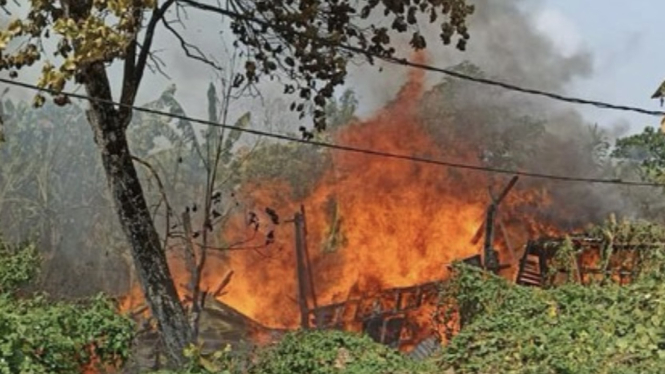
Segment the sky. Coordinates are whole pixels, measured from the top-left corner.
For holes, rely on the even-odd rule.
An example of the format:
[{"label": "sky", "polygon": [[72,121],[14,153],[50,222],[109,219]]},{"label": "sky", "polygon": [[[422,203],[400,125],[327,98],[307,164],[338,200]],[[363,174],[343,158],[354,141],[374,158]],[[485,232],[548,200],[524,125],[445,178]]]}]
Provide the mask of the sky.
[{"label": "sky", "polygon": [[[569,52],[585,49],[591,52],[593,60],[594,70],[590,77],[579,79],[568,88],[568,94],[590,99],[657,110],[661,109],[659,101],[649,98],[665,78],[665,49],[661,48],[662,44],[662,17],[665,12],[665,1],[655,0],[626,1],[618,0],[545,0],[539,3],[534,21],[540,30],[547,34],[562,50]],[[647,125],[658,126],[661,119],[644,115],[580,107],[586,119],[603,126],[622,121],[628,121],[631,131],[639,131]],[[535,3],[529,0],[524,3]]]}]

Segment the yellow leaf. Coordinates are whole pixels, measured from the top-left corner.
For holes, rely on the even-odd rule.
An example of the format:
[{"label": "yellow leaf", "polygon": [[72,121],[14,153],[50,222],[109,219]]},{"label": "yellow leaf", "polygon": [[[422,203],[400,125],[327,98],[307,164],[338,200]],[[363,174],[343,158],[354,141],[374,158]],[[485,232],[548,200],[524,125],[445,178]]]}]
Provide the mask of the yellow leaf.
[{"label": "yellow leaf", "polygon": [[18,34],[22,31],[23,27],[21,20],[14,20],[8,25],[7,30],[9,33],[14,34]]},{"label": "yellow leaf", "polygon": [[44,96],[38,94],[34,97],[33,106],[38,108],[39,107],[43,106],[44,102],[45,104],[45,100]]},{"label": "yellow leaf", "polygon": [[63,69],[67,71],[72,71],[76,70],[76,63],[73,58],[68,58],[64,63],[62,66]]},{"label": "yellow leaf", "polygon": [[10,39],[10,37],[9,35],[5,33],[1,33],[0,36],[0,50],[5,50]]}]

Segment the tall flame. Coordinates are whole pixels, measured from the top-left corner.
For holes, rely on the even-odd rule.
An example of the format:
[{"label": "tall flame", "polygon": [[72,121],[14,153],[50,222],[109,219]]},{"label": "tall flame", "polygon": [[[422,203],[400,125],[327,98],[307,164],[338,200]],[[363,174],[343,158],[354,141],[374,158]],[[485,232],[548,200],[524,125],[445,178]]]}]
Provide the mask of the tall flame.
[{"label": "tall flame", "polygon": [[[491,181],[489,174],[351,152],[334,152],[331,165],[317,181],[305,198],[295,199],[287,181],[261,180],[245,184],[240,193],[257,214],[269,206],[279,213],[282,222],[274,227],[275,242],[263,249],[230,251],[224,256],[210,257],[202,279],[203,287],[213,289],[230,269],[235,275],[220,300],[266,326],[277,328],[295,328],[299,325],[294,227],[286,222],[302,205],[306,207],[307,242],[311,259],[314,285],[317,301],[321,305],[345,301],[351,294],[395,287],[402,287],[445,279],[446,265],[456,260],[480,253],[482,242],[474,244],[470,242],[483,222],[489,198],[487,191]],[[424,92],[425,77],[422,70],[413,70],[394,100],[370,119],[346,125],[333,134],[336,143],[363,148],[473,164],[478,162],[476,155],[469,151],[466,139],[449,139],[446,145],[437,144],[428,133],[419,114],[419,102]],[[546,191],[517,189],[504,200],[510,220],[506,221],[513,245],[523,243],[528,236],[551,230],[551,226],[528,215],[518,215],[510,208],[520,205],[543,206],[548,203]],[[240,241],[250,235],[244,216],[238,215],[224,228],[223,237],[228,242]],[[185,283],[186,273],[182,264],[176,261],[172,266],[179,285]],[[498,244],[503,248],[509,247],[505,242]],[[333,238],[336,245],[328,245]]]},{"label": "tall flame", "polygon": [[[288,198],[291,192],[283,181],[261,181],[245,186],[244,193],[258,211],[269,205],[286,216],[297,211],[301,203],[306,207],[307,241],[311,253],[316,297],[320,304],[342,302],[353,292],[363,292],[392,287],[400,287],[444,279],[447,263],[479,253],[480,245],[471,245],[471,239],[482,223],[489,198],[487,191],[489,181],[486,174],[455,170],[432,165],[348,152],[334,153],[332,166],[304,199],[297,201]],[[298,306],[294,299],[296,294],[296,277],[293,227],[282,224],[276,232],[277,242],[262,252],[234,252],[219,267],[230,267],[237,275],[222,300],[270,327],[296,327],[298,323]],[[453,157],[458,161],[472,163],[477,160],[465,151],[463,139],[451,141],[447,148],[435,143],[422,125],[418,111],[418,103],[424,91],[424,73],[420,70],[413,70],[395,100],[369,120],[350,124],[334,134],[336,143],[387,152],[445,159]],[[247,233],[242,219],[237,219],[226,229],[225,236],[240,239]],[[532,200],[543,204],[542,194],[530,192],[513,194],[506,202]],[[323,250],[335,224],[339,236],[337,248],[330,254]],[[331,206],[335,211],[336,222],[331,222]]]}]

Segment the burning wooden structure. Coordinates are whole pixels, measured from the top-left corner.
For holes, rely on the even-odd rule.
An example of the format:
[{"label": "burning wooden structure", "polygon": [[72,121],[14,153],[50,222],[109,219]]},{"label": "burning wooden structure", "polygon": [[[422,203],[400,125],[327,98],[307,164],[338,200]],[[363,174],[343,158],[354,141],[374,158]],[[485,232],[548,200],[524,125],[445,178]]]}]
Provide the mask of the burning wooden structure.
[{"label": "burning wooden structure", "polygon": [[322,306],[309,310],[308,323],[312,327],[322,329],[343,329],[353,325],[360,326],[362,330],[376,341],[396,348],[417,343],[419,327],[409,321],[409,314],[426,306],[436,306],[438,293],[437,281],[409,287],[386,289],[374,294],[351,299],[344,302],[330,305]]},{"label": "burning wooden structure", "polygon": [[[201,311],[199,321],[199,337],[201,353],[206,356],[222,350],[227,346],[232,346],[235,352],[241,354],[250,350],[259,342],[275,341],[288,331],[280,329],[269,328],[246,316],[232,307],[219,301],[211,295],[207,295]],[[159,334],[149,318],[143,312],[143,306],[132,317],[143,326],[137,335],[133,358],[126,369],[140,371],[147,370],[158,370],[166,364],[166,357],[162,354],[163,348]]]},{"label": "burning wooden structure", "polygon": [[[665,243],[635,243],[610,241],[592,236],[576,235],[565,238],[542,238],[528,242],[520,261],[516,279],[517,284],[526,286],[545,287],[559,283],[563,277],[583,284],[610,279],[622,285],[633,281],[638,274],[645,250],[661,248],[665,247]],[[562,259],[571,266],[566,267],[556,263],[556,259],[562,249],[569,246],[567,258]],[[612,250],[608,251],[610,245]]]},{"label": "burning wooden structure", "polygon": [[436,308],[438,297],[438,282],[431,282],[407,287],[383,289],[377,292],[360,294],[338,303],[320,306],[317,301],[309,256],[306,244],[305,208],[301,206],[301,210],[294,215],[296,246],[296,274],[298,281],[298,301],[301,313],[301,329],[334,329],[360,331],[368,335],[375,341],[395,348],[414,347],[423,340],[431,339],[431,334],[422,337],[423,328],[413,321],[412,314],[427,308]]},{"label": "burning wooden structure", "polygon": [[[303,206],[288,222],[292,223],[295,231],[295,276],[297,280],[297,301],[300,313],[300,327],[304,329],[336,329],[363,332],[378,342],[397,349],[408,350],[413,357],[424,358],[442,346],[439,337],[429,320],[424,321],[423,316],[436,312],[439,301],[439,285],[445,281],[445,264],[441,264],[441,279],[432,282],[355,294],[340,302],[322,305],[317,301],[316,285],[307,245],[307,232],[305,211]],[[585,284],[597,279],[612,279],[622,283],[631,282],[635,277],[643,248],[664,247],[665,244],[624,243],[589,235],[577,235],[564,238],[547,237],[528,241],[517,264],[501,263],[495,241],[496,232],[505,236],[498,213],[500,204],[518,180],[515,176],[488,206],[485,219],[470,243],[478,244],[483,240],[480,253],[462,260],[468,264],[496,273],[516,265],[515,283],[522,286],[535,287],[546,287],[558,283],[562,277]],[[257,340],[273,341],[287,331],[266,327],[210,296],[202,310],[201,325],[201,338],[204,350],[211,352],[228,344],[236,346],[257,344]],[[569,266],[561,266],[561,254],[566,255]],[[505,237],[503,249],[513,251]],[[614,249],[608,254],[608,244]],[[156,338],[151,335],[148,340]]]},{"label": "burning wooden structure", "polygon": [[[302,328],[347,329],[363,331],[376,341],[396,348],[409,347],[422,355],[423,347],[437,343],[436,333],[423,334],[423,327],[415,325],[410,317],[426,308],[436,309],[438,301],[438,285],[445,281],[442,268],[442,278],[438,281],[405,287],[386,289],[370,294],[362,295],[336,304],[318,306],[304,237],[306,233],[303,209],[296,216],[297,249],[298,261],[299,298],[302,314]],[[579,234],[563,238],[545,237],[528,241],[516,266],[515,283],[522,286],[537,287],[546,287],[557,284],[564,280],[587,284],[595,280],[609,279],[624,284],[635,280],[644,249],[665,246],[665,244],[620,242],[617,238],[603,238],[596,235]],[[500,220],[497,216],[499,205],[519,179],[515,176],[495,199],[492,195],[492,200],[488,207],[485,220],[472,240],[472,244],[477,244],[484,238],[481,253],[462,260],[466,263],[497,274],[513,265],[500,262],[499,253],[494,247],[496,227],[505,237]],[[502,243],[512,251],[508,243]]]},{"label": "burning wooden structure", "polygon": [[[442,278],[437,281],[406,287],[385,289],[375,293],[365,294],[350,298],[346,301],[329,305],[318,306],[306,240],[307,231],[304,206],[298,211],[292,221],[295,227],[296,274],[298,281],[298,301],[301,313],[301,327],[305,329],[313,328],[320,329],[343,329],[361,331],[380,343],[396,348],[412,348],[416,355],[423,355],[440,345],[437,334],[431,329],[424,328],[415,322],[413,316],[428,309],[433,313],[438,305],[439,284],[444,281],[444,264],[441,270]],[[484,238],[482,253],[462,260],[467,263],[496,273],[511,266],[500,262],[499,253],[494,247],[495,229],[499,205],[515,185],[519,177],[514,176],[497,197],[491,196],[492,200],[488,207],[485,220],[472,240],[474,245]]]}]

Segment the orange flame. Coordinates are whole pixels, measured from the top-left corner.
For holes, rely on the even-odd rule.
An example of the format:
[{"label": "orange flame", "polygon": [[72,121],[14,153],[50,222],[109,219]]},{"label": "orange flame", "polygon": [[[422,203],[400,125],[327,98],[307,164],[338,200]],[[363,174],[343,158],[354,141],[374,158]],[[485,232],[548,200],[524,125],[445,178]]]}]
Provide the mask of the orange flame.
[{"label": "orange flame", "polygon": [[[470,240],[483,221],[489,199],[487,193],[488,177],[483,174],[450,169],[429,165],[348,152],[333,154],[333,166],[320,180],[309,195],[301,201],[289,200],[290,190],[283,181],[258,181],[244,188],[244,193],[258,211],[269,205],[283,214],[295,213],[301,203],[307,208],[308,245],[311,253],[316,295],[320,305],[346,300],[352,290],[365,292],[390,287],[400,287],[444,279],[446,275],[445,265],[480,252],[480,245],[471,245]],[[298,307],[294,299],[296,292],[294,241],[293,228],[283,224],[276,232],[277,242],[265,251],[268,258],[253,252],[238,252],[231,254],[223,264],[211,265],[231,268],[238,275],[231,284],[223,300],[248,315],[270,326],[294,328],[298,325]],[[446,149],[434,143],[419,119],[418,104],[424,90],[424,72],[414,69],[394,101],[369,120],[350,124],[334,135],[337,143],[382,151],[443,159],[458,158],[458,162],[477,163],[472,155],[465,154],[463,140],[451,142],[451,147]],[[333,253],[326,253],[321,249],[332,224],[328,208],[335,201],[343,242]],[[545,191],[520,191],[507,196],[506,204],[525,202],[540,205],[547,204]],[[518,241],[550,227],[535,222],[525,222],[528,229],[512,231]],[[246,232],[243,219],[237,219],[225,230],[225,236],[240,239]]]},{"label": "orange flame", "polygon": [[[446,279],[446,265],[456,260],[480,253],[482,244],[471,245],[471,239],[483,222],[489,198],[486,190],[491,181],[486,174],[349,152],[333,153],[333,166],[319,179],[306,197],[299,200],[291,198],[291,189],[286,181],[262,180],[244,185],[241,193],[257,213],[270,206],[280,213],[283,222],[303,204],[306,208],[307,242],[311,258],[317,302],[321,305],[345,301],[351,293],[375,291],[382,288],[399,287]],[[229,269],[235,274],[221,300],[264,325],[276,328],[298,328],[299,320],[293,224],[282,223],[275,227],[275,242],[261,251],[233,251],[224,256],[209,258],[202,280],[204,288],[214,289]],[[450,139],[446,147],[436,144],[423,125],[419,113],[419,101],[424,91],[424,71],[414,69],[394,100],[372,118],[347,125],[333,134],[337,143],[363,148],[473,164],[479,160],[465,147],[466,139]],[[533,219],[528,214],[518,215],[509,208],[518,204],[543,207],[550,203],[546,191],[515,189],[505,200],[508,215],[507,228],[513,246],[524,243],[529,236],[553,232],[553,225]],[[223,233],[225,241],[232,242],[245,238],[248,231],[244,216],[233,217]],[[334,203],[341,238],[336,249],[327,252],[322,249],[333,227],[330,211]],[[173,268],[178,283],[187,276],[182,263],[176,262]],[[430,313],[413,317],[420,326]],[[132,294],[124,308],[141,296],[138,292]],[[508,244],[497,235],[499,248],[506,248]],[[423,55],[418,53],[417,58],[424,61]]]}]

